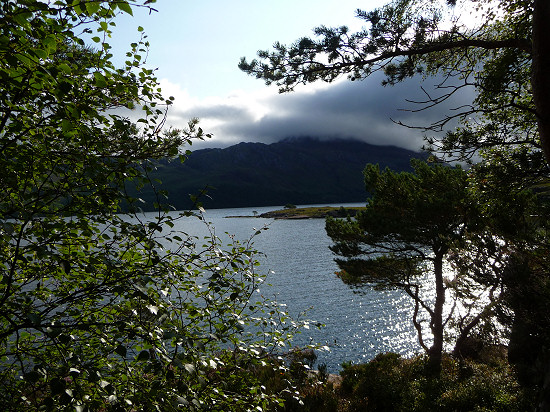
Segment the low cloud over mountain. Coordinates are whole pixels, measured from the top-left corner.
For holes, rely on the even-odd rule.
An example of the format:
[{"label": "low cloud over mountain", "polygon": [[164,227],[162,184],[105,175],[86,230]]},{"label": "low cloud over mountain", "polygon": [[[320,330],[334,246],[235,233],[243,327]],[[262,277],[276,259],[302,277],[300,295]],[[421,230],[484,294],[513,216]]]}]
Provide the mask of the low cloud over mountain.
[{"label": "low cloud over mountain", "polygon": [[[382,75],[376,75],[366,80],[353,82],[344,80],[329,84],[310,85],[287,94],[278,94],[275,87],[268,87],[255,94],[237,92],[225,98],[194,100],[174,84],[165,83],[162,89],[176,96],[176,103],[169,113],[168,124],[181,125],[194,116],[200,118],[203,129],[214,134],[214,138],[206,145],[212,147],[224,147],[240,142],[253,142],[272,143],[289,136],[315,136],[322,139],[351,138],[378,145],[393,145],[412,150],[419,150],[423,143],[423,131],[398,125],[393,121],[399,121],[410,126],[425,126],[454,113],[452,109],[471,102],[472,94],[465,91],[451,100],[432,109],[417,111],[421,106],[410,101],[424,101],[427,97],[423,90],[432,92],[438,79],[412,79],[398,85],[385,87],[381,85]],[[441,90],[433,95],[442,94]]]}]

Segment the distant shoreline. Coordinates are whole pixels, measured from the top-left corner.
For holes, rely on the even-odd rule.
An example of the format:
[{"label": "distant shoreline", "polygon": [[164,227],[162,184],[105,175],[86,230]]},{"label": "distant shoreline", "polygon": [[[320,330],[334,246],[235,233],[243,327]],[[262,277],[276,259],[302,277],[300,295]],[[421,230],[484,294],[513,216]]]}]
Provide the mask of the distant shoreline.
[{"label": "distant shoreline", "polygon": [[297,220],[306,219],[325,218],[329,216],[334,217],[339,217],[344,218],[348,216],[354,217],[362,207],[335,207],[325,206],[322,207],[287,208],[263,213],[262,214],[254,215],[226,216],[226,218],[248,218],[252,217],[280,219]]}]

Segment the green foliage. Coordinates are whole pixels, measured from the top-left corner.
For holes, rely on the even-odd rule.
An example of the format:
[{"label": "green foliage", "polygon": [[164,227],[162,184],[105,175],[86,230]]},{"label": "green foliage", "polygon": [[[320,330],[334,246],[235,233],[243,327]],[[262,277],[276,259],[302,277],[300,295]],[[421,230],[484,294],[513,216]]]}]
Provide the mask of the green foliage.
[{"label": "green foliage", "polygon": [[416,243],[430,247],[435,252],[460,238],[464,222],[469,212],[466,188],[466,173],[459,168],[451,168],[441,165],[430,165],[424,162],[416,160],[411,162],[415,173],[395,173],[387,170],[382,173],[375,165],[368,165],[364,173],[367,192],[373,195],[368,202],[366,210],[358,217],[359,224],[368,229],[369,235],[375,237],[383,237],[382,241],[393,242],[394,236],[397,242],[412,244]]},{"label": "green foliage", "polygon": [[[354,366],[345,363],[342,374],[343,380],[341,389],[343,394],[353,394],[353,398],[357,402],[363,403],[365,407],[375,410],[382,408],[382,410],[396,410],[402,402],[401,395],[406,385],[407,376],[402,375],[401,366],[402,362],[399,355],[390,353],[386,354],[380,354],[367,364]],[[376,393],[376,401],[371,400]]]},{"label": "green foliage", "polygon": [[[452,8],[438,2],[420,2],[408,0],[392,1],[373,11],[357,10],[356,15],[364,23],[364,29],[353,34],[346,26],[332,27],[321,26],[314,29],[314,37],[304,37],[287,46],[276,42],[272,51],[258,51],[258,60],[248,61],[243,57],[239,66],[243,71],[262,79],[268,84],[275,83],[284,91],[293,90],[296,85],[320,80],[330,82],[345,74],[351,80],[362,79],[379,70],[386,74],[386,84],[393,84],[415,75],[425,73],[443,72],[466,78],[473,73],[474,67],[464,67],[472,61],[455,64],[477,52],[489,56],[493,53],[500,55],[500,50],[511,55],[531,50],[527,39],[530,21],[525,16],[533,13],[529,6],[514,10],[503,6],[507,13],[501,16],[493,12],[490,5],[478,4],[478,8],[487,8],[481,29],[469,29],[458,18],[450,29],[442,30],[446,16]],[[489,61],[487,78],[480,77],[478,81],[485,82],[503,80],[504,74],[498,74],[498,70],[491,70]],[[520,1],[501,1],[500,3],[523,3]],[[469,0],[459,2],[466,6]]]},{"label": "green foliage", "polygon": [[[149,7],[153,1],[30,1],[1,3],[0,10],[0,167],[0,410],[243,410],[266,407],[280,401],[277,393],[267,394],[252,371],[278,352],[298,325],[289,321],[284,311],[255,292],[263,277],[259,275],[252,241],[223,243],[213,235],[199,240],[175,228],[191,218],[205,219],[200,215],[168,213],[163,192],[155,192],[155,214],[139,214],[141,199],[125,194],[128,180],[139,188],[154,187],[148,177],[158,159],[178,156],[184,143],[206,136],[193,120],[187,130],[163,129],[166,111],[173,98],[164,99],[152,70],[141,66],[149,46],[144,36],[132,46],[121,69],[114,66],[108,41],[117,12],[132,14],[132,7]],[[133,108],[141,118],[134,123],[121,114]],[[82,39],[90,37],[95,47],[88,47]],[[130,212],[121,214],[123,205]]]},{"label": "green foliage", "polygon": [[394,288],[400,285],[404,285],[408,279],[421,277],[423,273],[420,260],[410,257],[398,257],[394,255],[382,255],[368,259],[363,259],[351,257],[347,259],[335,259],[341,271],[336,274],[346,283],[352,285],[366,285],[379,289]]},{"label": "green foliage", "polygon": [[501,313],[501,321],[510,327],[510,340],[508,348],[508,355],[510,362],[514,365],[519,382],[528,387],[538,389],[543,395],[544,380],[547,373],[550,339],[548,332],[550,325],[550,318],[547,314],[548,303],[550,299],[550,281],[547,270],[549,264],[548,259],[547,247],[541,247],[527,253],[515,254],[507,266],[504,275],[506,290],[506,303]]},{"label": "green foliage", "polygon": [[[356,215],[356,220],[327,219],[327,233],[336,243],[331,249],[341,256],[377,256],[381,253],[391,253],[396,256],[412,257],[410,256],[424,257],[426,247],[435,253],[445,252],[453,242],[460,239],[469,210],[466,188],[466,174],[463,170],[439,165],[429,165],[421,161],[413,161],[414,174],[406,172],[397,173],[387,169],[383,172],[375,165],[367,165],[364,173],[367,192],[372,196],[368,201],[366,208]],[[361,249],[362,244],[370,246],[370,249]]]},{"label": "green foliage", "polygon": [[[429,373],[430,363],[427,357],[421,355],[407,360],[394,353],[382,353],[366,364],[356,364],[344,363],[339,385],[328,382],[320,382],[313,377],[298,384],[300,403],[293,399],[285,404],[284,411],[360,412],[365,411],[414,411],[423,412],[448,410],[459,411],[505,411],[509,412],[531,410],[535,407],[535,397],[533,391],[523,389],[517,381],[511,368],[501,355],[495,357],[489,362],[461,360],[445,355],[442,360],[442,370],[439,377],[434,377]],[[262,375],[262,380],[270,387],[294,380],[297,375],[289,371],[273,381],[272,373]]]},{"label": "green foliage", "polygon": [[[414,55],[399,64],[393,63],[393,59],[401,55],[400,50],[423,48],[429,43],[438,41],[438,24],[441,20],[441,13],[434,7],[418,7],[421,11],[415,10],[416,2],[403,0],[390,3],[379,9],[369,12],[358,10],[356,15],[365,22],[367,29],[352,34],[346,26],[331,28],[322,25],[314,30],[315,38],[302,38],[288,46],[276,42],[273,52],[265,51],[258,52],[259,59],[248,62],[243,57],[239,66],[243,71],[265,80],[267,84],[276,83],[282,92],[292,90],[297,84],[308,83],[318,80],[330,82],[345,74],[352,80],[364,78],[382,67],[388,76],[391,83],[410,76],[420,69],[415,66]],[[420,19],[421,12],[425,12]]]},{"label": "green foliage", "polygon": [[268,367],[258,368],[256,372],[261,382],[265,385],[268,392],[281,393],[285,402],[274,409],[289,412],[293,411],[308,412],[327,412],[336,411],[338,406],[338,398],[332,383],[328,382],[326,370],[323,374],[323,365],[319,366],[319,371],[311,371],[317,356],[311,349],[302,350],[296,349],[288,353],[284,357],[274,361],[277,366],[285,365],[287,369]]},{"label": "green foliage", "polygon": [[[452,252],[459,250],[463,246],[464,234],[476,227],[477,213],[467,193],[467,173],[461,169],[438,165],[431,165],[415,159],[412,163],[414,173],[403,172],[397,173],[387,169],[382,173],[377,165],[367,165],[364,173],[367,192],[371,194],[365,209],[359,212],[355,218],[340,219],[328,218],[326,224],[327,233],[334,242],[330,249],[339,256],[336,260],[342,271],[338,274],[346,282],[356,284],[362,283],[382,287],[401,288],[415,301],[415,308],[412,319],[417,331],[420,345],[430,354],[437,372],[443,347],[444,326],[451,319],[452,313],[444,319],[443,308],[448,288],[443,276],[443,265]],[[428,272],[435,288],[435,298],[433,302],[422,296],[419,277]],[[430,349],[424,342],[422,326],[419,316],[420,310],[425,311],[430,320],[430,330],[434,340]]]},{"label": "green foliage", "polygon": [[425,372],[428,365],[426,358],[401,359],[396,353],[379,354],[369,363],[357,365],[346,364],[342,373],[343,379],[340,396],[347,401],[348,406],[347,411],[439,411],[443,410],[466,411],[521,411],[533,409],[534,405],[531,393],[523,391],[513,377],[513,373],[505,362],[492,365],[470,361],[458,361],[449,357],[444,358],[442,364],[442,372],[439,378],[430,378]]}]

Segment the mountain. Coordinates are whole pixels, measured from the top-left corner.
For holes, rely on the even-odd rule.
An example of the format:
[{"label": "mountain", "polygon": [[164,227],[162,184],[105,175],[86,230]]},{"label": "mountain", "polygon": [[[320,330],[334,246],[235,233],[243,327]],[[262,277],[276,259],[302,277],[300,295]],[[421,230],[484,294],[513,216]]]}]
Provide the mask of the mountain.
[{"label": "mountain", "polygon": [[[393,146],[377,146],[354,140],[319,140],[311,138],[289,138],[273,144],[253,143],[242,143],[222,149],[203,149],[192,152],[184,163],[175,160],[160,162],[151,177],[162,180],[161,188],[169,191],[169,202],[179,210],[193,208],[189,195],[196,195],[208,186],[208,194],[199,198],[205,208],[251,207],[258,206],[282,206],[286,204],[310,204],[363,202],[366,198],[362,172],[367,163],[378,163],[381,168],[389,167],[397,171],[410,170],[410,158],[425,158],[426,154],[411,151]],[[146,200],[151,200],[153,194],[145,192],[138,195]]]}]

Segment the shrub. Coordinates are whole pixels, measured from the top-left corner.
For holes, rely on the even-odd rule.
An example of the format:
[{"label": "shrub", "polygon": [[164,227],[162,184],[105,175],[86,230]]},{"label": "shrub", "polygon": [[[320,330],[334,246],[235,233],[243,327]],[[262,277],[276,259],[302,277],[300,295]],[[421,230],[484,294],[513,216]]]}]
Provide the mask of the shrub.
[{"label": "shrub", "polygon": [[534,408],[533,398],[530,393],[523,391],[515,379],[511,369],[506,362],[486,364],[473,361],[460,361],[449,356],[443,357],[441,377],[437,378],[430,377],[426,372],[428,364],[427,358],[423,356],[403,360],[399,355],[392,353],[378,354],[370,363],[355,365],[345,364],[342,373],[343,380],[339,396],[346,401],[346,408],[338,409],[351,412],[356,411],[468,411],[526,411]]}]

